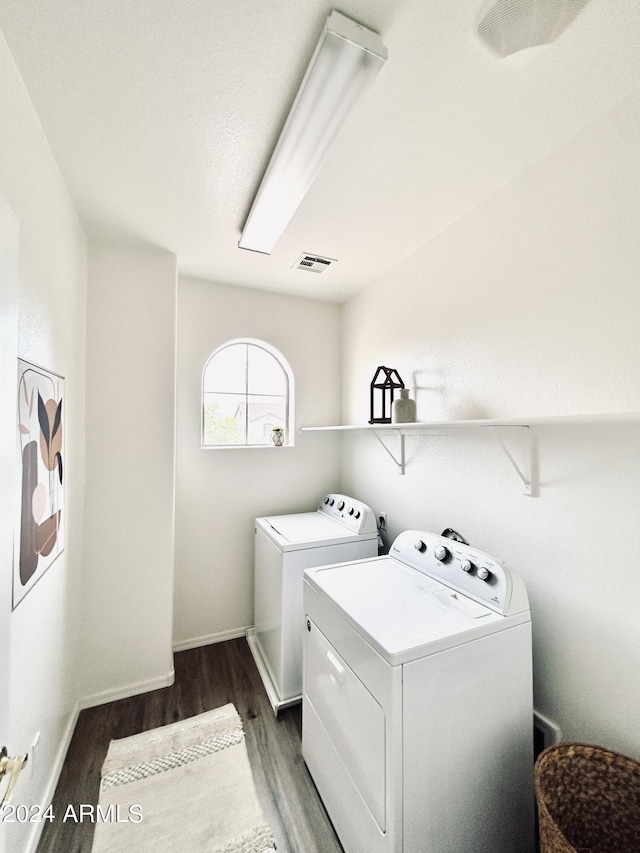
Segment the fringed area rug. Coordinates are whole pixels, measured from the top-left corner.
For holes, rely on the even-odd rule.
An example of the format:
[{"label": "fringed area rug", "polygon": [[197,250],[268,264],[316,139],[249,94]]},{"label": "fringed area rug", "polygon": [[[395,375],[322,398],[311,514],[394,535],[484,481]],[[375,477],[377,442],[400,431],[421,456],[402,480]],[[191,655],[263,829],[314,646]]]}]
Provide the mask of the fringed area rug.
[{"label": "fringed area rug", "polygon": [[102,770],[99,804],[97,808],[93,853],[158,853],[162,851],[183,851],[187,853],[274,853],[275,841],[258,802],[246,748],[241,720],[234,706],[229,704],[220,708],[176,723],[111,742]]}]

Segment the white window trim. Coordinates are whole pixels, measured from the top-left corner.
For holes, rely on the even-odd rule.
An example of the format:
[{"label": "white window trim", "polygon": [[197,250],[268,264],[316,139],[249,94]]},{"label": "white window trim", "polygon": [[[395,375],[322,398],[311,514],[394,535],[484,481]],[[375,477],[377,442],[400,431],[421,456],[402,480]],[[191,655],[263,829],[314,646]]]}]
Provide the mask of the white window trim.
[{"label": "white window trim", "polygon": [[[270,344],[260,339],[248,338],[236,338],[227,341],[218,347],[211,353],[206,361],[202,371],[200,392],[201,450],[241,450],[274,449],[281,450],[295,445],[294,439],[295,431],[295,381],[293,372],[289,363],[282,353]],[[232,345],[252,345],[263,349],[276,359],[286,374],[287,379],[286,432],[286,443],[278,448],[272,444],[204,444],[204,381],[207,368],[214,357],[223,350]]]}]

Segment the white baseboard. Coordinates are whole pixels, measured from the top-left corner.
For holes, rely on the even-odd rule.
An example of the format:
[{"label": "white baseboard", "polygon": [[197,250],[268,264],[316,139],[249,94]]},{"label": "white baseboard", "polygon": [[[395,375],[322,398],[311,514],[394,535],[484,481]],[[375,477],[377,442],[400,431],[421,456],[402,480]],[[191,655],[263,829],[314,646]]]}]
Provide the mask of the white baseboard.
[{"label": "white baseboard", "polygon": [[80,710],[104,704],[166,687],[172,685],[175,680],[175,671],[173,668],[164,676],[160,676],[150,680],[131,684],[110,690],[105,691],[82,698],[79,702],[79,706]]},{"label": "white baseboard", "polygon": [[534,725],[542,734],[545,748],[560,742],[562,739],[562,733],[560,727],[553,721],[535,709],[534,710]]},{"label": "white baseboard", "polygon": [[[45,809],[52,802],[55,791],[66,756],[76,725],[80,710],[80,703],[78,702],[71,714],[68,722],[51,770],[50,776],[41,801]],[[40,823],[34,822],[32,831],[28,839],[25,853],[35,853],[38,845],[45,822]]]},{"label": "white baseboard", "polygon": [[221,642],[246,636],[247,631],[249,630],[250,626],[245,627],[203,636],[196,638],[181,641],[174,643],[173,648],[174,652],[182,651],[203,646]]}]

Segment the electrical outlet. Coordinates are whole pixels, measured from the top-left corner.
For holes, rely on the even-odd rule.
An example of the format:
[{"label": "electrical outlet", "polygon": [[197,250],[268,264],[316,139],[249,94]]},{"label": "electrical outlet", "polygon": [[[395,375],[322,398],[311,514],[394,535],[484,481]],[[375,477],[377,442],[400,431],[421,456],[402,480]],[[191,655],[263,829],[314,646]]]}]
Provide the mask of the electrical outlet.
[{"label": "electrical outlet", "polygon": [[383,530],[387,530],[387,512],[379,512],[378,515],[379,529]]}]

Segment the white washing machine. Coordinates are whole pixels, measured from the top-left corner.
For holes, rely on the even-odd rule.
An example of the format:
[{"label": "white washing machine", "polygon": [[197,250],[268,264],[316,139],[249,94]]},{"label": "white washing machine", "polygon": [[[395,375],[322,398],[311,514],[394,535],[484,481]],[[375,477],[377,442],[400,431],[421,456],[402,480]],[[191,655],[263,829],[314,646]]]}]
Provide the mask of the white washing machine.
[{"label": "white washing machine", "polygon": [[435,534],[411,530],[399,534],[387,556],[306,570],[304,585],[305,608],[302,749],[305,760],[346,853],[530,853],[534,850],[533,731],[531,627],[527,593],[520,578],[486,553]]},{"label": "white washing machine", "polygon": [[300,700],[302,692],[302,639],[304,620],[303,597],[303,571],[309,567],[376,556],[378,540],[376,519],[371,509],[363,503],[345,495],[329,494],[322,499],[316,511],[258,518],[255,523],[255,601],[254,605],[255,627],[247,633],[248,642],[275,712]]}]

